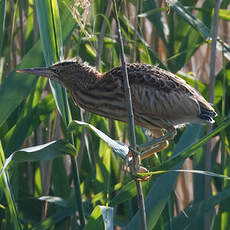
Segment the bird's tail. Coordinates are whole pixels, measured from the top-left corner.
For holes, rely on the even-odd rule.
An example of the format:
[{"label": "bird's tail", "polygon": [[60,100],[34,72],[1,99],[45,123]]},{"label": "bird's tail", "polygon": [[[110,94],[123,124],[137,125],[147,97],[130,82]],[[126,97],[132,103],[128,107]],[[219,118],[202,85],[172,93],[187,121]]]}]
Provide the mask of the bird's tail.
[{"label": "bird's tail", "polygon": [[205,122],[212,123],[214,123],[215,122],[213,118],[217,116],[217,114],[214,110],[210,110],[206,108],[202,107],[201,106],[200,111],[201,111],[199,115],[197,116]]}]

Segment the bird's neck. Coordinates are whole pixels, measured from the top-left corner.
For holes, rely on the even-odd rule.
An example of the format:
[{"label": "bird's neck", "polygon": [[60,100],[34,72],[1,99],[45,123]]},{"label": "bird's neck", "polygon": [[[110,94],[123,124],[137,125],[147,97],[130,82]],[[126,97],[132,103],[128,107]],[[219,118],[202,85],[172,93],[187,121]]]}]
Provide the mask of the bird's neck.
[{"label": "bird's neck", "polygon": [[95,85],[97,81],[101,78],[101,73],[100,73],[94,68],[85,63],[75,63],[74,69],[75,68],[74,74],[66,75],[67,76],[66,79],[63,79],[63,84],[67,87],[65,88],[74,89],[79,88],[86,89],[90,88]]}]

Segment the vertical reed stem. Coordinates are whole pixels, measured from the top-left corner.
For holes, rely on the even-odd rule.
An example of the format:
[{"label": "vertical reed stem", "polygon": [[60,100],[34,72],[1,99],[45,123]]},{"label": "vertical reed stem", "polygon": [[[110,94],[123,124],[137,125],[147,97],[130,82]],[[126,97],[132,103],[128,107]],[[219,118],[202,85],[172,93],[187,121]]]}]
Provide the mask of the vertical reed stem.
[{"label": "vertical reed stem", "polygon": [[[128,77],[126,62],[122,37],[121,32],[120,25],[117,12],[116,2],[117,1],[113,0],[113,4],[114,8],[115,18],[117,26],[119,41],[120,45],[121,57],[123,73],[123,78],[125,93],[125,98],[128,111],[128,115],[129,119],[128,122],[129,126],[131,143],[131,147],[135,150],[136,150],[136,138],[135,133],[134,118],[132,106],[132,102],[130,88],[129,84]],[[147,230],[146,216],[144,199],[141,182],[136,180],[137,193],[139,206],[141,222],[141,229],[146,230]],[[137,157],[137,158],[133,156],[133,168],[136,169],[135,165],[137,164],[137,169],[139,169],[140,163],[140,157]]]},{"label": "vertical reed stem", "polygon": [[[216,0],[215,3],[212,32],[211,38],[212,38],[211,48],[210,67],[210,80],[209,97],[209,101],[212,105],[214,101],[215,78],[215,73],[216,53],[217,36],[218,28],[218,19],[219,11],[221,0]],[[212,166],[211,163],[211,139],[208,139],[206,147],[207,151],[205,167],[206,170],[210,171]],[[207,177],[205,179],[205,193],[206,199],[210,198],[211,194],[211,178]],[[211,225],[212,213],[210,212],[205,215],[204,229],[206,230],[210,229]],[[212,129],[212,125],[209,125],[208,128],[207,132],[210,133]]]}]

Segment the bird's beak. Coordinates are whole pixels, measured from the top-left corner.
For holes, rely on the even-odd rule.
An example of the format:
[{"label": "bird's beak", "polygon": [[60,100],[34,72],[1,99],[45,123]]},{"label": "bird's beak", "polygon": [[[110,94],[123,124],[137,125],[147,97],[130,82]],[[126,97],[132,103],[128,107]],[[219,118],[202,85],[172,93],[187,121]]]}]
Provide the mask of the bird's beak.
[{"label": "bird's beak", "polygon": [[40,67],[36,68],[29,68],[18,70],[16,71],[20,73],[33,75],[40,76],[48,77],[49,78],[53,76],[54,75],[53,71],[45,67]]}]

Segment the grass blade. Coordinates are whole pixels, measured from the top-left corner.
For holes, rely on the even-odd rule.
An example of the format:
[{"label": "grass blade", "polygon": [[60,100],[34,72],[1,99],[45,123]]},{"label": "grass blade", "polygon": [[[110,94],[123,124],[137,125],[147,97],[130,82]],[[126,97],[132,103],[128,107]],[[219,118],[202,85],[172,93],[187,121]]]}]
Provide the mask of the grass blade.
[{"label": "grass blade", "polygon": [[3,41],[4,35],[5,18],[5,14],[6,14],[5,10],[6,0],[1,0],[0,3],[0,16],[1,20],[0,29],[0,53],[1,55]]},{"label": "grass blade", "polygon": [[[22,230],[21,225],[18,217],[18,213],[16,204],[12,191],[13,191],[11,187],[10,187],[8,174],[7,171],[3,171],[4,167],[3,164],[5,164],[5,158],[2,146],[0,141],[0,166],[1,170],[0,177],[0,185],[2,192],[3,190],[7,201],[10,216],[8,220],[7,218],[8,223],[7,224],[8,229]],[[3,173],[3,177],[1,177],[2,171]]]},{"label": "grass blade", "polygon": [[[61,25],[59,16],[58,5],[56,0],[49,1],[45,0],[36,1],[37,11],[38,16],[39,20],[39,25],[42,43],[43,45],[43,50],[46,62],[46,65],[50,65],[60,59],[62,59],[62,38]],[[51,87],[59,112],[61,115],[63,120],[66,127],[72,119],[68,102],[66,89],[65,89],[59,84],[50,80]],[[71,160],[74,180],[76,200],[78,204],[80,220],[82,228],[83,228],[85,224],[83,207],[80,188],[80,182],[78,170],[78,166],[76,163],[75,158],[71,155]],[[73,137],[72,140],[73,143]]]},{"label": "grass blade", "polygon": [[[59,18],[58,6],[56,1],[46,1],[42,0],[40,1],[36,1],[36,6],[39,24],[40,34],[43,50],[45,60],[47,66],[51,65],[59,60],[63,58],[63,48],[62,39],[61,24]],[[67,126],[71,117],[69,110],[69,106],[67,102],[67,96],[66,91],[61,85],[54,81],[49,80],[58,110],[61,115],[66,126]]]},{"label": "grass blade", "polygon": [[[190,25],[196,30],[201,33],[201,34],[204,38],[205,39],[210,39],[211,35],[211,32],[209,28],[202,22],[196,17],[187,10],[180,2],[176,1],[177,2],[171,1],[170,2],[170,7],[179,15]],[[225,57],[229,59],[227,60],[230,60],[230,46],[226,43],[220,39],[218,39],[217,42],[217,48],[224,52]]]},{"label": "grass blade", "polygon": [[78,126],[76,125],[81,125],[86,127],[89,128],[103,140],[112,148],[114,152],[118,154],[121,158],[125,160],[127,157],[129,150],[128,146],[118,141],[116,141],[112,139],[104,133],[98,129],[91,125],[87,123],[80,121],[75,121],[77,120],[73,121],[72,121],[69,126],[69,130],[72,130]]},{"label": "grass blade", "polygon": [[[0,107],[5,109],[0,112],[0,128],[8,118],[13,111],[20,105],[23,100],[31,91],[35,86],[37,79],[35,76],[26,77],[14,71],[9,74],[9,75],[3,82],[0,86]],[[17,69],[20,69],[33,66],[41,66],[43,62],[41,47],[41,43],[37,42],[27,53],[24,57],[21,62],[17,67]],[[75,25],[74,21],[69,19],[69,14],[67,12],[66,16],[63,20],[64,29],[62,33],[64,42],[66,42]],[[19,89],[21,90],[14,90]]]}]

